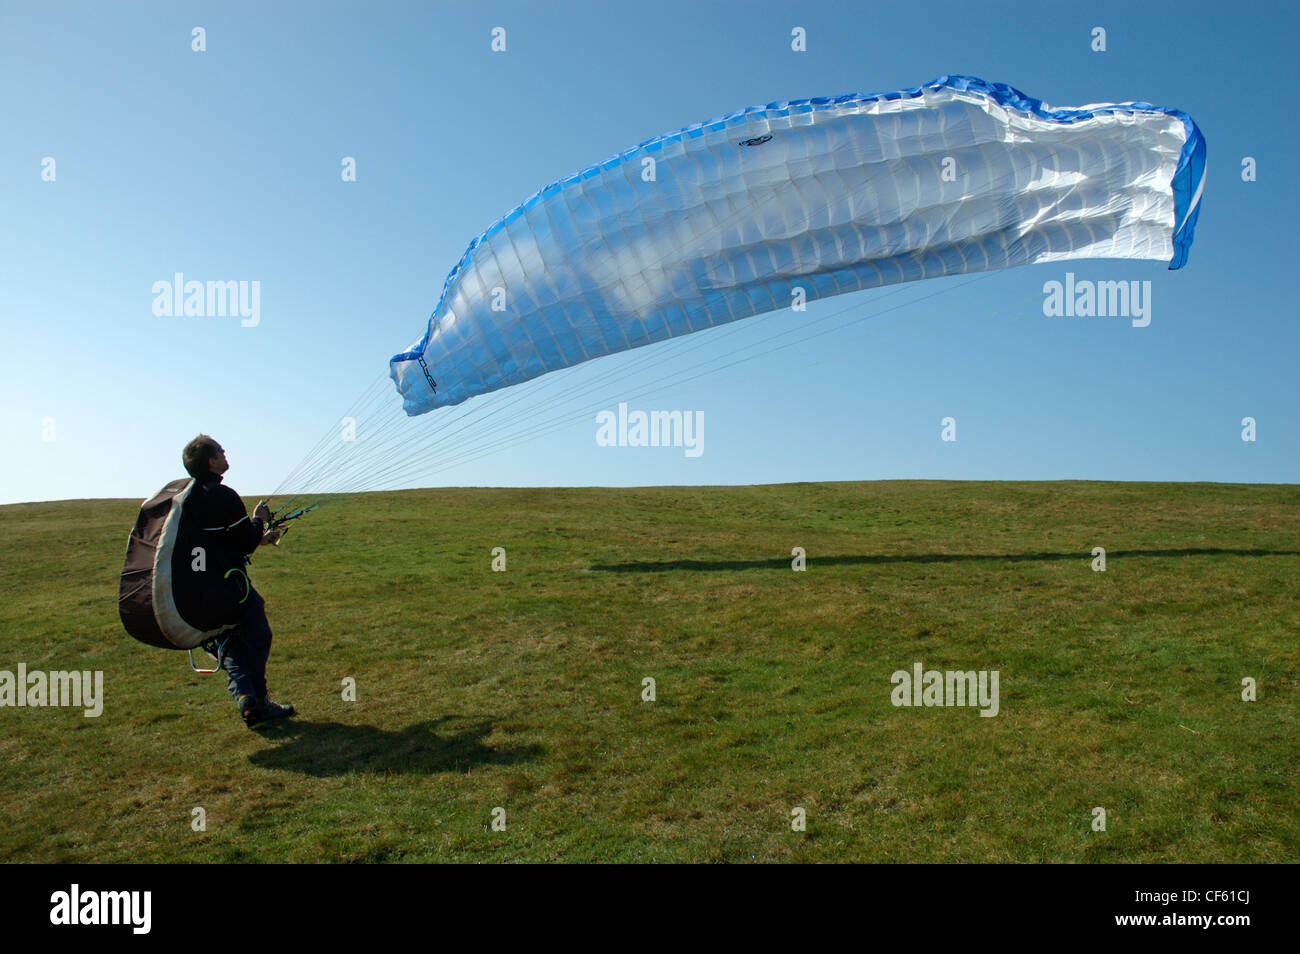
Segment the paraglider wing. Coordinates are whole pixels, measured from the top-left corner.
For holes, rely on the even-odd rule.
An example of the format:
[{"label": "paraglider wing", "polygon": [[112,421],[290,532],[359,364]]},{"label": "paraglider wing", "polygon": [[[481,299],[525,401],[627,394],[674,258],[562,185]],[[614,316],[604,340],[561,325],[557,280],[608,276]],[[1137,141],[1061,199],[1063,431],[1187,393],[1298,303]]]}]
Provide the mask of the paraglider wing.
[{"label": "paraglider wing", "polygon": [[645,142],[539,191],[473,241],[450,275],[420,340],[390,360],[390,372],[411,416],[583,362],[791,305],[796,287],[808,301],[888,284],[1023,265],[1086,258],[1157,259],[1181,268],[1190,250],[1204,181],[1205,141],[1189,115],[1143,103],[1107,104],[1057,110],[1006,85],[947,75],[921,87],[890,93],[795,101],[750,108]]}]

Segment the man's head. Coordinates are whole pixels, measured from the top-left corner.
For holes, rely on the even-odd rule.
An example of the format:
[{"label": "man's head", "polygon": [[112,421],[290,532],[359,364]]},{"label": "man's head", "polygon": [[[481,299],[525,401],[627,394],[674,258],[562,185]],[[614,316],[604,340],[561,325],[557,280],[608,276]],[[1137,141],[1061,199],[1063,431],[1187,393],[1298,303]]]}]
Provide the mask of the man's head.
[{"label": "man's head", "polygon": [[214,439],[207,435],[201,434],[188,443],[184,449],[182,457],[185,469],[192,477],[199,478],[209,473],[220,475],[225,473],[229,466],[223,449]]}]

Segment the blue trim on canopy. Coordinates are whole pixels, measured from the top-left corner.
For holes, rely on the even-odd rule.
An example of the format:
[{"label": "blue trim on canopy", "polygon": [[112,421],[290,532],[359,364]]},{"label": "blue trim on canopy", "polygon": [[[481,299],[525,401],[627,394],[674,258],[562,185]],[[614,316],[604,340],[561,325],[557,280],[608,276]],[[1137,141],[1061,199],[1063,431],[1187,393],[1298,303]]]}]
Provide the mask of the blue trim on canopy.
[{"label": "blue trim on canopy", "polygon": [[1136,111],[1161,113],[1179,119],[1183,124],[1186,137],[1172,183],[1175,205],[1174,255],[1170,262],[1170,269],[1181,268],[1187,261],[1199,212],[1206,157],[1206,142],[1197,125],[1186,112],[1142,102],[1115,104],[1089,109],[1067,109],[1045,110],[1041,100],[1035,99],[1006,84],[990,83],[975,77],[952,75],[937,78],[925,88],[946,87],[977,92],[987,96],[1002,105],[1011,107],[1054,122],[1070,123],[1120,111]]},{"label": "blue trim on canopy", "polygon": [[1169,266],[1173,270],[1186,265],[1200,208],[1200,198],[1205,170],[1206,142],[1197,125],[1186,112],[1141,102],[1110,104],[1089,109],[1045,109],[1042,102],[1004,83],[991,83],[976,77],[955,74],[940,76],[924,86],[899,91],[794,100],[749,107],[711,121],[699,123],[648,140],[544,187],[491,225],[471,242],[460,260],[447,276],[438,302],[430,316],[424,334],[415,349],[394,356],[389,363],[414,360],[425,353],[434,322],[458,273],[468,264],[475,249],[532,206],[570,184],[591,177],[625,162],[639,153],[659,151],[665,143],[698,137],[705,131],[715,131],[743,123],[746,117],[756,112],[807,112],[822,107],[832,107],[854,102],[865,103],[916,98],[928,90],[948,88],[981,94],[1000,104],[1056,123],[1071,123],[1115,112],[1156,112],[1175,117],[1183,123],[1186,137],[1172,183],[1175,205],[1174,254]]}]

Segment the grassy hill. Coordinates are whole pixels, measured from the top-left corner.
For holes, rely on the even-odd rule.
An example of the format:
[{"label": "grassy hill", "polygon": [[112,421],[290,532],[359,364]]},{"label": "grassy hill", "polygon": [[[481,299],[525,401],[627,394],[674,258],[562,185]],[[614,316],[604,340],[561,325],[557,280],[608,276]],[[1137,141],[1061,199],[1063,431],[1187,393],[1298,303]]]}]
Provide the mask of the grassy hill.
[{"label": "grassy hill", "polygon": [[[117,574],[138,501],[77,501],[0,507],[4,599],[0,603],[0,669],[103,669],[106,699],[98,719],[70,709],[0,708],[0,859],[11,861],[972,861],[1191,862],[1300,861],[1300,489],[1288,485],[888,482],[714,488],[426,490],[336,499],[300,521],[280,547],[260,550],[251,569],[276,635],[268,674],[273,698],[292,700],[301,714],[286,727],[254,733],[239,722],[222,677],[192,675],[182,653],[149,648],[125,636],[116,617]],[[890,674],[919,662],[927,669],[999,671],[1000,713],[985,719],[974,708],[894,707]],[[507,571],[492,572],[492,548],[505,547]],[[791,571],[792,548],[807,551],[807,571]],[[791,831],[793,808],[806,809],[807,832]],[[1258,701],[1241,700],[1245,677],[1258,681]],[[207,831],[191,830],[193,808],[205,809]],[[1105,572],[1091,569],[1096,546],[1108,551]],[[356,679],[357,702],[342,700],[344,679]],[[1092,830],[1093,808],[1106,809],[1106,831]],[[642,701],[643,679],[655,679],[656,701]],[[505,831],[490,825],[496,807],[505,809]]]}]

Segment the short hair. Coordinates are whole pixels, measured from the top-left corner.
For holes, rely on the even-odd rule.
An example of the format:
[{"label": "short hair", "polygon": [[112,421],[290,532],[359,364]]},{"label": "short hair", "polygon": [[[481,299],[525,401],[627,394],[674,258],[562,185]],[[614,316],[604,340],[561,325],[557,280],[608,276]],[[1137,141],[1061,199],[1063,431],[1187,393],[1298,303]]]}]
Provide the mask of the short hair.
[{"label": "short hair", "polygon": [[209,462],[211,458],[219,455],[221,450],[216,441],[208,435],[200,434],[189,442],[183,450],[182,459],[185,470],[194,478],[200,477],[210,472]]}]

